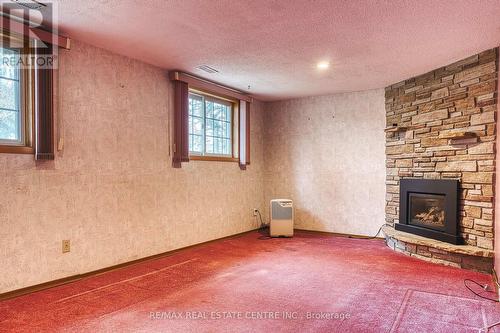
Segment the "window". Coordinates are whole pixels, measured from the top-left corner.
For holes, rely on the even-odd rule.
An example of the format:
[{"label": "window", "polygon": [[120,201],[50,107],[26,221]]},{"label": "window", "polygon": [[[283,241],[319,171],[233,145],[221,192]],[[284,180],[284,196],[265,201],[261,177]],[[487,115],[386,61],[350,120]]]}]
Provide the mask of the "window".
[{"label": "window", "polygon": [[217,157],[234,158],[233,146],[234,128],[233,130],[234,103],[227,100],[195,92],[189,92],[189,150],[191,156]]},{"label": "window", "polygon": [[[23,135],[22,130],[23,119],[21,109],[21,93],[20,70],[0,63],[0,142],[10,144],[22,144]],[[19,51],[2,48],[0,50],[2,58],[17,55]]]},{"label": "window", "polygon": [[30,153],[33,151],[31,147],[32,133],[32,117],[30,103],[27,102],[31,97],[30,71],[26,69],[22,69],[17,66],[13,66],[9,64],[9,59],[16,59],[22,56],[23,48],[9,48],[0,46],[0,80],[0,152],[25,153]]}]

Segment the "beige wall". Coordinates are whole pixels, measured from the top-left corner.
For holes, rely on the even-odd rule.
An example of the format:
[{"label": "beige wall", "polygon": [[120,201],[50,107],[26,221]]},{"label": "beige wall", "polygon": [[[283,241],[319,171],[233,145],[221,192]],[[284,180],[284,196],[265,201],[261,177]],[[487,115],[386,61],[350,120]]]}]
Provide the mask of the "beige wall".
[{"label": "beige wall", "polygon": [[295,204],[296,228],[363,235],[373,235],[384,222],[385,172],[385,137],[384,133],[385,117],[384,90],[379,90],[297,99],[266,104],[264,113],[265,133],[265,183],[266,205],[269,199],[281,197],[294,199]]},{"label": "beige wall", "polygon": [[[252,162],[247,171],[241,171],[236,163],[193,161],[184,165],[182,169],[172,169],[169,153],[169,113],[171,101],[171,86],[163,70],[90,46],[75,42],[71,51],[61,51],[58,126],[64,141],[64,150],[58,153],[54,162],[35,163],[32,156],[0,154],[0,186],[2,193],[0,204],[0,293],[109,266],[185,246],[249,230],[258,226],[251,213],[253,207],[263,208],[263,193],[262,104],[254,103],[252,121]],[[71,239],[71,253],[61,254],[62,239]]]},{"label": "beige wall", "polygon": [[[380,90],[308,98],[263,104],[257,101],[252,107],[252,162],[247,171],[241,171],[236,163],[194,161],[184,164],[182,169],[172,169],[169,153],[171,120],[172,88],[164,70],[75,41],[72,51],[61,51],[60,60],[57,124],[58,138],[63,138],[64,150],[57,152],[55,161],[35,163],[32,156],[0,154],[0,182],[4,200],[0,200],[0,265],[3,273],[0,278],[0,293],[102,268],[174,249],[256,228],[259,222],[250,214],[253,207],[261,208],[267,221],[268,199],[288,196],[295,200],[297,228],[368,235],[374,234],[384,222],[385,175],[384,170],[384,91]],[[71,239],[71,253],[61,254],[62,239]]]}]

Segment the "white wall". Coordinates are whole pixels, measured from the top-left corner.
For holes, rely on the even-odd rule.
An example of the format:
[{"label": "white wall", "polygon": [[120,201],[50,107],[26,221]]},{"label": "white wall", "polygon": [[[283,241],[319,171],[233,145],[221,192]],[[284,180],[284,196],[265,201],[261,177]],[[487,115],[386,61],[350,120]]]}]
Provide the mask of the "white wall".
[{"label": "white wall", "polygon": [[304,229],[364,235],[373,235],[384,222],[385,190],[385,104],[383,90],[367,91],[298,99],[270,103],[266,103],[264,109],[265,138],[264,143],[266,204],[271,198],[290,198],[295,201],[296,213],[296,227]]}]

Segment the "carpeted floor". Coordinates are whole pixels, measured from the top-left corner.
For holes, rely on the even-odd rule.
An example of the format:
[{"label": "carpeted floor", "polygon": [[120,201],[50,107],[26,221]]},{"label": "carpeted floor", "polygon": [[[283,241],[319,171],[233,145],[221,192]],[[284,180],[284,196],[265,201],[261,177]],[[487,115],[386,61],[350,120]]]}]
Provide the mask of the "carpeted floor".
[{"label": "carpeted floor", "polygon": [[[465,278],[491,284],[491,278],[483,274],[424,262],[395,252],[386,247],[382,240],[359,240],[314,233],[300,232],[292,239],[259,240],[260,234],[253,232],[242,236],[215,242],[178,252],[170,256],[137,264],[55,288],[0,302],[0,332],[274,332],[478,332],[481,327],[500,320],[500,303],[484,301],[470,293],[462,284]],[[500,332],[500,328],[489,332]]]}]

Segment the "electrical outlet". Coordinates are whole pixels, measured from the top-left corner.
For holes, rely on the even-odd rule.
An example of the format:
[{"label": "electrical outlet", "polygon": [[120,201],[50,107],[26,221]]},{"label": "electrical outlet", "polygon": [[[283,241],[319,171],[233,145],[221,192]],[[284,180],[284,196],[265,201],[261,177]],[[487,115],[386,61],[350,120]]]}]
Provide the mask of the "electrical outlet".
[{"label": "electrical outlet", "polygon": [[63,240],[62,243],[62,253],[66,253],[70,252],[70,240]]},{"label": "electrical outlet", "polygon": [[253,216],[257,216],[258,212],[258,209],[257,208],[253,208]]},{"label": "electrical outlet", "polygon": [[60,151],[62,151],[64,146],[64,142],[63,138],[60,138],[58,142],[57,150]]}]

